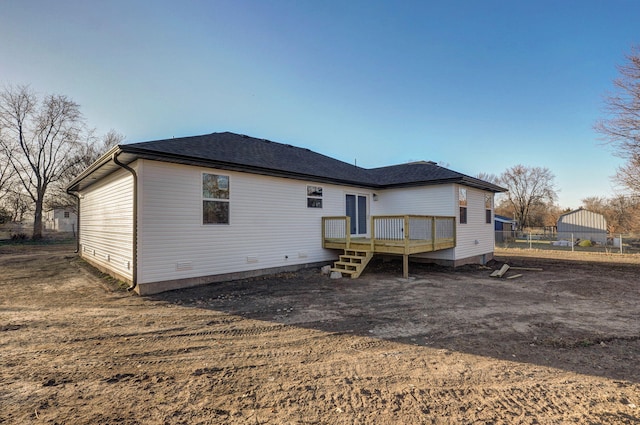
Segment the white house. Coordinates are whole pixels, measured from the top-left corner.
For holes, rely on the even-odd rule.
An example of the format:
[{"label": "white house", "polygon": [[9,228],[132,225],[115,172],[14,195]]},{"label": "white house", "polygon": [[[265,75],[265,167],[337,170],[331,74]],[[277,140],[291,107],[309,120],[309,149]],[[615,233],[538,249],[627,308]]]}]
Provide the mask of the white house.
[{"label": "white house", "polygon": [[78,248],[81,256],[96,267],[129,283],[142,295],[207,283],[277,272],[336,261],[334,267],[347,274],[359,274],[361,266],[353,266],[347,263],[366,263],[371,256],[378,254],[402,255],[407,266],[409,259],[457,265],[473,262],[481,263],[492,258],[494,249],[493,196],[503,188],[439,166],[432,162],[419,162],[372,169],[364,169],[305,149],[228,132],[123,145],[113,148],[71,182],[67,190],[79,198],[79,227]]},{"label": "white house", "polygon": [[44,214],[44,229],[59,232],[75,232],[77,223],[77,216],[72,208],[63,208],[59,207],[46,211]]},{"label": "white house", "polygon": [[605,244],[607,240],[607,225],[605,217],[601,214],[580,208],[580,209],[569,212],[562,215],[558,218],[557,225],[557,231],[558,239],[570,240],[574,239],[590,240],[598,243]]}]

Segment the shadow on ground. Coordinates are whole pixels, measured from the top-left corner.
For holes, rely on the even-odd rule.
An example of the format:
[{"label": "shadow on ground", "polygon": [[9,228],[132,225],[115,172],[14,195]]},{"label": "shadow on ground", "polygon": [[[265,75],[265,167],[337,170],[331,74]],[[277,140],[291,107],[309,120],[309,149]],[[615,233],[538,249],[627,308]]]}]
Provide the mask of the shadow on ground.
[{"label": "shadow on ground", "polygon": [[148,298],[188,307],[216,310],[242,317],[334,333],[352,334],[418,346],[424,346],[511,361],[523,362],[618,380],[640,382],[640,296],[636,266],[621,267],[609,265],[578,264],[536,259],[522,259],[516,264],[522,267],[537,267],[543,270],[521,272],[522,276],[511,280],[491,278],[489,270],[470,265],[456,270],[430,265],[412,264],[410,279],[402,279],[400,262],[373,262],[361,278],[332,280],[313,269],[273,276],[221,283],[155,295]]}]

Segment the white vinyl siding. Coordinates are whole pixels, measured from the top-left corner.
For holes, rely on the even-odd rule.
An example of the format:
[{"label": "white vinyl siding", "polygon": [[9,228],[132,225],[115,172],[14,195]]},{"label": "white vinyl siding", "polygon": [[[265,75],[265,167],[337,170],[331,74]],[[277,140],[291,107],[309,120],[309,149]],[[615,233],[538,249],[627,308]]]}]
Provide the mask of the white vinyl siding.
[{"label": "white vinyl siding", "polygon": [[466,188],[467,198],[467,224],[457,226],[457,245],[455,249],[455,253],[456,259],[462,259],[495,251],[494,250],[494,229],[492,223],[486,223],[486,218],[485,195],[488,192],[477,189]]},{"label": "white vinyl siding", "polygon": [[432,186],[411,188],[389,189],[376,192],[378,200],[373,202],[372,215],[400,215],[411,214],[420,215],[451,216],[455,215],[455,211],[453,201],[453,185],[440,185]]},{"label": "white vinyl siding", "polygon": [[132,260],[133,220],[133,178],[129,172],[122,170],[116,172],[81,192],[80,211],[80,245],[81,255],[91,262],[93,262],[131,280],[133,267]]},{"label": "white vinyl siding", "polygon": [[[476,189],[465,187],[467,196],[467,224],[459,224],[459,212],[458,189],[463,186],[451,184],[411,188],[391,189],[377,192],[379,201],[373,202],[372,215],[414,214],[419,215],[456,216],[457,244],[456,248],[417,255],[426,258],[449,260],[457,260],[493,252],[494,248],[494,241],[493,226],[486,223],[485,195],[489,192]],[[478,244],[474,243],[478,239]]]},{"label": "white vinyl siding", "polygon": [[[335,252],[323,249],[321,238],[321,216],[344,215],[344,188],[340,186],[236,172],[144,160],[139,175],[145,190],[139,208],[139,283],[145,283],[247,271],[324,261],[335,260]],[[222,226],[203,225],[201,212],[202,192],[202,173],[228,175],[230,183],[230,224]],[[306,208],[307,185],[323,186],[323,208]]]}]

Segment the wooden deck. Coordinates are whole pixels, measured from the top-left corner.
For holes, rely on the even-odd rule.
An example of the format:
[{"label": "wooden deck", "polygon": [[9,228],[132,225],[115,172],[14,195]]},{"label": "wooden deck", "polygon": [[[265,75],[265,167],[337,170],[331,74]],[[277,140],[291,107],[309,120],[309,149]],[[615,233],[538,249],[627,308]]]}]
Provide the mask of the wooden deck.
[{"label": "wooden deck", "polygon": [[420,253],[430,252],[452,248],[456,247],[455,238],[441,238],[435,241],[417,240],[409,240],[406,244],[405,241],[363,238],[355,237],[357,238],[325,238],[323,244],[323,248],[334,249],[345,249],[362,250],[370,251],[374,253],[382,253],[402,255],[406,254],[408,255]]},{"label": "wooden deck", "polygon": [[371,237],[354,237],[350,235],[350,218],[346,216],[322,217],[322,223],[323,247],[329,249],[337,249],[365,251],[375,254],[387,254],[402,255],[404,262],[404,275],[408,277],[408,259],[409,255],[453,248],[456,246],[456,217],[408,215],[399,215],[395,216],[371,216],[369,231]]}]

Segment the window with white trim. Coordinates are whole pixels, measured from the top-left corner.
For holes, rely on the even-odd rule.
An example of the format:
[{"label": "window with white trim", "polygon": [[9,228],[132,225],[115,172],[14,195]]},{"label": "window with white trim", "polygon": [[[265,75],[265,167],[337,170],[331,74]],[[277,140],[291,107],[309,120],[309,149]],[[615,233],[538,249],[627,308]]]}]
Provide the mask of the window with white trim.
[{"label": "window with white trim", "polygon": [[467,190],[464,188],[459,188],[459,220],[460,224],[466,224],[467,222]]},{"label": "window with white trim", "polygon": [[322,200],[323,193],[323,189],[321,186],[317,186],[307,185],[307,208],[323,208],[323,198]]},{"label": "window with white trim", "polygon": [[202,203],[203,207],[202,212],[203,220],[203,224],[229,224],[229,176],[204,173],[202,175]]},{"label": "window with white trim", "polygon": [[486,224],[490,224],[492,223],[492,219],[493,213],[492,215],[493,205],[493,194],[486,193],[485,196],[485,212]]}]

